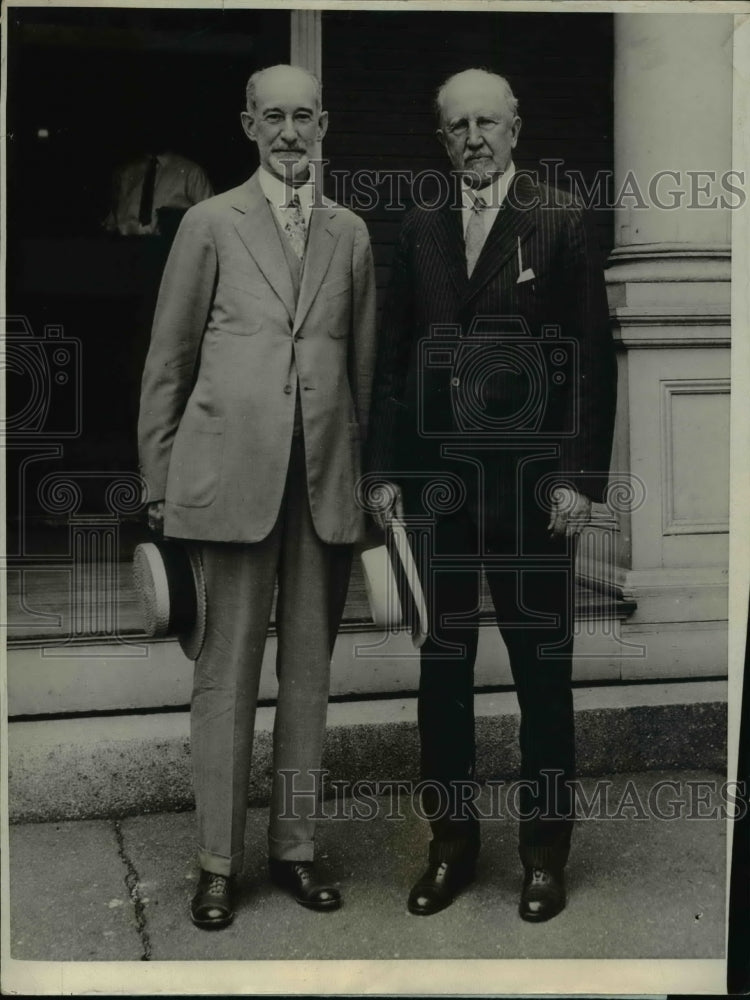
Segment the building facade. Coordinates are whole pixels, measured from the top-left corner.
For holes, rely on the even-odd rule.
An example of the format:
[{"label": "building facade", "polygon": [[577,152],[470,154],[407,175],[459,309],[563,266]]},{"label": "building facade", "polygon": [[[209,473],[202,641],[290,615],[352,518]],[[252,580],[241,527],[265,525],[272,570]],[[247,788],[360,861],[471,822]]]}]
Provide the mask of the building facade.
[{"label": "building facade", "polygon": [[[578,682],[714,678],[726,675],[729,524],[730,224],[743,184],[732,172],[732,16],[727,14],[555,14],[295,10],[259,16],[230,54],[244,72],[286,58],[319,74],[332,123],[321,152],[326,192],[360,210],[370,226],[380,290],[386,285],[393,246],[415,174],[428,186],[445,165],[434,135],[432,103],[435,88],[449,73],[480,64],[507,74],[520,101],[523,123],[517,163],[556,183],[573,184],[594,210],[606,271],[619,368],[619,398],[610,505],[598,505],[582,545],[575,671]],[[192,669],[175,642],[145,643],[132,633],[126,539],[138,539],[138,514],[121,507],[105,513],[89,496],[95,472],[132,473],[94,432],[90,416],[66,453],[43,452],[44,470],[26,491],[24,477],[40,459],[24,451],[15,485],[20,528],[9,587],[17,602],[17,633],[11,632],[8,679],[11,716],[187,705]],[[29,208],[10,219],[20,261],[9,278],[9,309],[26,315],[35,329],[68,314],[67,331],[83,339],[83,385],[99,385],[99,366],[107,361],[95,317],[119,301],[126,247],[110,248],[113,263],[105,266],[101,245],[85,234],[71,236],[67,221],[49,232]],[[368,626],[361,577],[356,574],[334,660],[333,693],[344,696],[415,691],[418,664],[404,635],[382,637]],[[30,71],[54,50],[62,27],[25,22],[17,27],[19,59]],[[41,495],[58,470],[85,485],[82,502],[67,509],[31,511],[24,498]],[[477,669],[477,686],[510,684],[510,671],[494,627],[483,630]],[[250,151],[238,145],[228,142],[220,182],[228,186],[249,171]],[[218,29],[212,49],[210,30],[200,44],[190,34],[191,58],[218,61],[229,36]],[[83,623],[75,621],[76,594],[92,590],[92,579],[103,606]],[[121,48],[128,26],[115,25],[90,40],[100,57],[109,45]],[[163,59],[174,45],[166,26],[139,28]],[[24,520],[49,532],[37,560],[22,537]],[[274,697],[274,639],[270,639],[261,696]],[[68,593],[61,632],[42,626]],[[223,160],[218,134],[202,152],[209,163]],[[59,572],[55,600],[39,573]],[[44,174],[44,158],[29,152],[27,161]],[[199,123],[188,138],[201,155]],[[99,274],[98,299],[93,300],[91,273]],[[21,183],[28,199],[34,198],[27,175]],[[120,427],[114,438],[124,443],[128,432]],[[84,545],[84,567],[75,562]]]}]

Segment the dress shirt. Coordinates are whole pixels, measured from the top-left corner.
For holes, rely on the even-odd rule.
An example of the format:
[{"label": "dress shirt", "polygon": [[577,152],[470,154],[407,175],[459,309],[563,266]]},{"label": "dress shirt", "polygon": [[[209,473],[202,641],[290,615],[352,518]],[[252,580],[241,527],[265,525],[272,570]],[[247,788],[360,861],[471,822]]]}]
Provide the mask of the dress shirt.
[{"label": "dress shirt", "polygon": [[107,230],[118,231],[123,235],[150,235],[158,232],[157,208],[185,209],[213,195],[213,188],[203,168],[192,161],[176,153],[165,152],[157,155],[157,162],[151,223],[142,226],[139,219],[142,190],[151,156],[145,154],[117,168],[113,180],[113,196],[112,209],[103,224]]},{"label": "dress shirt", "polygon": [[[288,214],[294,210],[289,207],[289,203],[294,195],[298,196],[305,224],[309,228],[310,220],[315,199],[315,187],[311,180],[297,187],[289,186],[261,166],[258,175],[261,188],[277,220],[282,231],[284,232]],[[299,385],[297,385],[293,430],[293,437],[299,437],[302,433],[302,418]]]},{"label": "dress shirt", "polygon": [[290,210],[289,203],[294,195],[298,196],[305,223],[308,227],[315,200],[315,189],[312,181],[308,181],[301,185],[296,187],[289,186],[261,166],[259,173],[259,179],[262,190],[283,229],[287,220],[287,215]]},{"label": "dress shirt", "polygon": [[481,214],[484,225],[485,239],[489,233],[505,198],[512,178],[515,172],[515,167],[512,160],[506,171],[500,175],[488,186],[480,190],[473,189],[462,182],[462,213],[463,231],[464,237],[474,209],[474,204],[478,199],[486,203],[487,207]]}]

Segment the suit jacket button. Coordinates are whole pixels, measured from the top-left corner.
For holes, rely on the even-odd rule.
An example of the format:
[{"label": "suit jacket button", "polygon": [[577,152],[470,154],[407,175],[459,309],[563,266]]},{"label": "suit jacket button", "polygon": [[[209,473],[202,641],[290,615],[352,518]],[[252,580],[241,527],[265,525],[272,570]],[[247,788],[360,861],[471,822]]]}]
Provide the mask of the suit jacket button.
[{"label": "suit jacket button", "polygon": [[290,384],[286,384],[284,387],[284,392],[287,394],[291,394],[292,390],[292,388]]}]

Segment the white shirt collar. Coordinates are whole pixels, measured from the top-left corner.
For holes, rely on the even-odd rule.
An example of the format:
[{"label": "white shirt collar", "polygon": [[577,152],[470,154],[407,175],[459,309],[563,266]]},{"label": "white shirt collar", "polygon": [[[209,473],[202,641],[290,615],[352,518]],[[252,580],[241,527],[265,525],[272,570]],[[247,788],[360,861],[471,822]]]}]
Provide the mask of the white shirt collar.
[{"label": "white shirt collar", "polygon": [[506,196],[511,181],[515,172],[515,164],[511,161],[506,171],[498,176],[490,185],[478,191],[472,189],[462,180],[462,204],[464,212],[472,210],[477,199],[483,201],[491,211],[498,211]]},{"label": "white shirt collar", "polygon": [[290,201],[295,193],[298,195],[301,208],[307,222],[308,221],[315,201],[315,192],[314,185],[311,180],[297,187],[292,188],[261,166],[259,172],[259,180],[262,191],[274,210],[282,212],[288,207]]}]

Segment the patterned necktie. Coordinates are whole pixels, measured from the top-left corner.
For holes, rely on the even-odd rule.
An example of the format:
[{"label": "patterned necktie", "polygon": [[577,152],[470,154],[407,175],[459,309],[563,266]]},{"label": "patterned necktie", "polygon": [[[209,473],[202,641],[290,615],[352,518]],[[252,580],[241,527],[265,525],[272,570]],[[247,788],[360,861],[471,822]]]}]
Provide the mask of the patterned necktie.
[{"label": "patterned necktie", "polygon": [[482,214],[488,206],[485,201],[478,197],[472,197],[472,213],[465,234],[465,242],[467,271],[470,278],[485,241],[486,236],[485,227],[485,221]]},{"label": "patterned necktie", "polygon": [[157,156],[152,156],[149,160],[144,176],[138,215],[140,225],[147,226],[151,224],[152,220],[157,164]]},{"label": "patterned necktie", "polygon": [[285,212],[286,220],[284,224],[284,228],[293,249],[300,262],[304,258],[307,232],[307,227],[298,196],[295,192]]}]

